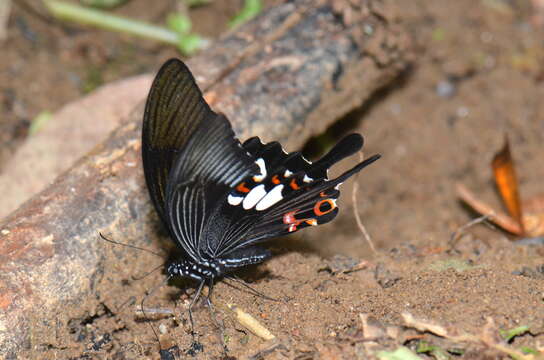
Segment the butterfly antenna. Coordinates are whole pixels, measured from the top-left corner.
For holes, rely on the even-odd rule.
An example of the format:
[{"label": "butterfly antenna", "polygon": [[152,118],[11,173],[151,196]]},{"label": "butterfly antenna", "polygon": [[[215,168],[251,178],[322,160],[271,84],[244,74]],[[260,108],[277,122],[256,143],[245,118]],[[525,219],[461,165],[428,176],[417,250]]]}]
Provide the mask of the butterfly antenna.
[{"label": "butterfly antenna", "polygon": [[159,345],[159,351],[163,350],[162,349],[162,345],[160,341],[160,339],[156,331],[151,323],[149,318],[148,318],[144,308],[144,303],[146,299],[150,296],[158,289],[163,286],[169,281],[172,276],[168,276],[164,281],[153,288],[152,289],[142,300],[140,304],[140,309],[147,323],[148,323],[152,330],[156,338]]},{"label": "butterfly antenna", "polygon": [[150,271],[139,277],[133,276],[132,275],[132,279],[135,281],[138,281],[143,279],[145,278],[154,272],[163,267],[164,267],[164,264],[160,264],[154,268]]},{"label": "butterfly antenna", "polygon": [[[249,292],[256,296],[263,298],[267,300],[278,302],[281,302],[281,300],[274,298],[268,296],[262,293],[248,285],[246,282],[239,278],[234,275],[232,275],[224,277],[224,280],[228,279],[234,281],[238,283],[244,287],[249,290]],[[224,281],[225,284],[240,291],[244,291],[243,290],[226,281]]]},{"label": "butterfly antenna", "polygon": [[100,232],[99,233],[100,237],[104,240],[111,243],[124,246],[143,251],[147,252],[159,257],[164,258],[165,256],[163,255],[148,249],[143,248],[129,244],[122,243],[109,239]]}]

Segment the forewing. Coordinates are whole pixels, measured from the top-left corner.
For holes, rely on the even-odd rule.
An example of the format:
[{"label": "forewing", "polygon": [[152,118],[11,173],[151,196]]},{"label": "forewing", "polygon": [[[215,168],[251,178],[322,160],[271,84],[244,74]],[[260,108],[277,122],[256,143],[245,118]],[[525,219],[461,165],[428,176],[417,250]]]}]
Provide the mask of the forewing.
[{"label": "forewing", "polygon": [[189,181],[196,181],[205,186],[216,184],[230,187],[234,186],[243,179],[250,175],[257,174],[259,169],[254,160],[237,140],[229,122],[224,115],[214,115],[206,119],[194,133],[183,149],[176,157],[170,173],[169,186]]},{"label": "forewing", "polygon": [[162,66],[154,80],[147,99],[144,115],[142,134],[142,154],[145,177],[149,192],[156,209],[164,223],[168,224],[165,214],[166,187],[170,171],[176,156],[184,147],[198,127],[208,118],[216,116],[204,100],[201,92],[188,68],[180,61],[176,59],[171,59]]},{"label": "forewing", "polygon": [[220,205],[229,189],[244,178],[258,173],[258,168],[252,156],[244,149],[236,138],[229,122],[225,116],[214,113],[203,99],[202,94],[189,70],[181,61],[173,59],[165,63],[154,80],[146,105],[142,135],[142,152],[145,177],[152,200],[161,218],[175,240],[195,259],[200,258],[200,249],[207,244],[200,244],[202,229],[211,211]]}]

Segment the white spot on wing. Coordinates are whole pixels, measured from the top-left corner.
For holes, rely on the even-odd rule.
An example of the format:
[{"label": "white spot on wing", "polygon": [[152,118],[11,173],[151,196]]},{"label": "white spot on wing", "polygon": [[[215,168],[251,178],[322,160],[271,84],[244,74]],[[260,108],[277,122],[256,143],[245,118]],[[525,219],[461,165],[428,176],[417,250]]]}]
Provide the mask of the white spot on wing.
[{"label": "white spot on wing", "polygon": [[337,190],[339,190],[340,186],[344,183],[341,182],[339,183],[335,186],[336,191]]},{"label": "white spot on wing", "polygon": [[303,177],[303,181],[306,183],[309,183],[313,181],[313,178],[310,177],[305,174],[304,179]]},{"label": "white spot on wing", "polygon": [[244,198],[240,196],[237,196],[229,195],[227,200],[230,205],[236,206],[240,204],[243,200]]},{"label": "white spot on wing", "polygon": [[256,211],[261,211],[266,209],[272,206],[283,199],[282,195],[282,191],[284,187],[285,186],[281,184],[276,186],[273,189],[267,193],[265,197],[260,200],[256,206]]},{"label": "white spot on wing", "polygon": [[292,171],[286,170],[284,174],[284,178],[285,176],[286,178],[292,175],[294,173],[290,172]]},{"label": "white spot on wing", "polygon": [[253,177],[253,180],[256,182],[261,182],[267,175],[266,167],[265,162],[263,158],[260,158],[255,161],[255,163],[259,166],[260,172],[260,174]]},{"label": "white spot on wing", "polygon": [[301,154],[301,158],[306,162],[309,164],[312,164],[312,161],[308,160],[302,155]]},{"label": "white spot on wing", "polygon": [[261,184],[252,189],[245,197],[243,201],[243,208],[247,210],[253,208],[257,202],[263,198],[266,194],[265,185]]}]

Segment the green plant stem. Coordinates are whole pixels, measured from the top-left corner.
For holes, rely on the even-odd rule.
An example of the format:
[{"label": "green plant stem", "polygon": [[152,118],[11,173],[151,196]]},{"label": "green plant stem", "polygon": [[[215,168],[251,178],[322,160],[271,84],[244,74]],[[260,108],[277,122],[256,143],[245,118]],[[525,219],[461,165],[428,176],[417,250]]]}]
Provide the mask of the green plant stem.
[{"label": "green plant stem", "polygon": [[179,42],[179,35],[176,33],[163,27],[156,26],[146,23],[112,15],[100,10],[91,9],[76,5],[66,3],[61,1],[51,0],[44,0],[44,3],[50,12],[56,17],[63,19],[95,26],[100,28],[127,33],[159,41],[177,46]]},{"label": "green plant stem", "polygon": [[262,11],[263,5],[261,0],[245,0],[243,9],[230,21],[229,25],[232,29],[250,20],[257,15]]},{"label": "green plant stem", "polygon": [[80,0],[80,2],[84,5],[94,7],[96,8],[109,9],[117,7],[127,2],[129,0]]}]

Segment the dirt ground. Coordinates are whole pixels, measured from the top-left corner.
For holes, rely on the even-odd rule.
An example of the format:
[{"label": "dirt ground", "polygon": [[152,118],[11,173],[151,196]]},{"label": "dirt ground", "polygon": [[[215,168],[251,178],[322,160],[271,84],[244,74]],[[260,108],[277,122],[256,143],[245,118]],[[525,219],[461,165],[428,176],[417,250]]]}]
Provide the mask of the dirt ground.
[{"label": "dirt ground", "polygon": [[[365,134],[365,154],[381,153],[383,158],[362,172],[356,181],[360,184],[356,199],[361,217],[376,246],[376,253],[368,245],[355,222],[351,183],[342,187],[341,213],[333,223],[272,244],[277,256],[267,263],[239,275],[256,290],[280,301],[272,301],[217,283],[213,295],[217,320],[223,323],[223,337],[229,352],[223,353],[220,333],[205,305],[195,307],[196,338],[204,350],[193,348],[186,308],[194,288],[162,286],[146,299],[146,309],[171,309],[175,314],[154,314],[148,319],[134,312],[145,293],[165,277],[157,272],[141,281],[126,279],[126,299],[113,299],[101,292],[102,309],[85,309],[67,325],[71,337],[43,350],[43,358],[82,359],[159,359],[157,332],[164,359],[183,358],[196,351],[195,359],[363,359],[393,355],[379,351],[410,350],[422,359],[462,359],[529,358],[530,351],[544,350],[544,246],[515,243],[518,239],[500,230],[480,224],[464,230],[454,244],[450,241],[453,233],[476,216],[458,201],[454,184],[461,182],[499,210],[503,209],[493,183],[489,162],[508,134],[525,200],[544,192],[542,157],[544,153],[544,68],[543,27],[537,6],[541,1],[465,0],[398,1],[399,13],[418,44],[414,65],[396,82],[342,122],[351,125],[333,127],[329,133],[336,136],[340,128]],[[15,4],[0,62],[1,136],[0,168],[27,138],[29,122],[43,109],[53,110],[85,93],[98,84],[156,68],[160,59],[175,51],[149,42],[136,42],[97,31],[58,27],[33,15],[26,7]],[[208,36],[217,36],[220,29],[205,24],[222,24],[221,30],[240,4],[217,0],[191,14],[199,17],[196,30]],[[237,322],[226,304],[234,304],[259,320],[277,339],[266,341],[254,335]],[[173,7],[172,1],[150,13],[142,11],[144,1],[134,0],[117,12],[153,21]],[[505,340],[504,332],[515,328],[526,329]],[[139,276],[153,267],[143,263]],[[97,74],[96,68],[102,66],[108,70]],[[413,359],[407,355],[393,359]],[[346,161],[345,168],[357,160]]]}]

